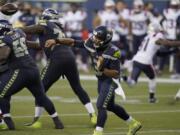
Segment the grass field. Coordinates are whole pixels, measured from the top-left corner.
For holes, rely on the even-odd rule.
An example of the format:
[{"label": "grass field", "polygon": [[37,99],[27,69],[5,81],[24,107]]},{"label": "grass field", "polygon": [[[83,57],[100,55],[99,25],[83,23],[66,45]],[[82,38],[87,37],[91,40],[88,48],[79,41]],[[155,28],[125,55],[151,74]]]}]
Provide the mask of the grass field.
[{"label": "grass field", "polygon": [[[29,129],[24,127],[24,123],[30,122],[32,120],[34,112],[34,104],[33,99],[30,94],[26,89],[14,96],[12,102],[12,107],[11,112],[13,116],[16,125],[17,131],[0,131],[0,135],[64,135],[92,135],[93,129],[92,125],[90,124],[89,117],[85,109],[74,94],[68,84],[65,80],[60,80],[51,88],[48,94],[52,99],[63,122],[64,122],[65,128],[64,130],[55,130],[52,122],[49,116],[45,112],[41,120],[44,126],[40,129]],[[157,95],[159,102],[155,104],[148,104],[148,92],[147,83],[139,83],[136,87],[132,88],[128,88],[126,84],[123,83],[123,87],[125,90],[127,97],[127,101],[123,103],[118,95],[116,98],[117,103],[122,104],[132,116],[142,122],[143,126],[142,130],[137,135],[180,135],[180,102],[174,102],[173,98],[178,89],[180,85],[179,84],[161,83],[158,84]],[[125,135],[128,129],[126,123],[121,120],[110,112],[105,128],[104,135]],[[92,81],[82,81],[82,84],[87,91],[95,106],[96,97],[97,93],[96,86],[96,81],[90,80]]]}]

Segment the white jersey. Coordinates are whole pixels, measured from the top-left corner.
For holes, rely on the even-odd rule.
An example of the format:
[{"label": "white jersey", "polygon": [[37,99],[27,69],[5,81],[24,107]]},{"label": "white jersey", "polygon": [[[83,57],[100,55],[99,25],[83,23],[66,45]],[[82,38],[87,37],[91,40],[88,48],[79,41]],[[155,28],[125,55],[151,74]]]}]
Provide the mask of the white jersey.
[{"label": "white jersey", "polygon": [[68,31],[73,33],[77,36],[82,36],[80,35],[82,28],[83,30],[83,22],[86,18],[87,17],[87,13],[83,11],[78,10],[74,13],[71,11],[69,11],[65,14],[63,19],[64,19],[65,26]]},{"label": "white jersey", "polygon": [[[121,11],[119,11],[119,18],[123,18],[125,20],[129,20],[130,12],[128,9],[124,9]],[[120,31],[121,35],[128,35],[129,29],[128,31],[128,27],[125,27],[124,24],[120,23]]]},{"label": "white jersey", "polygon": [[10,16],[4,15],[4,14],[0,12],[0,20],[7,20],[10,21],[8,20],[12,17]]},{"label": "white jersey", "polygon": [[13,14],[10,20],[10,23],[14,24],[15,23],[19,20],[19,18],[23,13],[21,11],[17,11],[14,15]]},{"label": "white jersey", "polygon": [[133,58],[133,60],[143,64],[150,65],[153,63],[153,58],[157,52],[160,48],[160,45],[157,45],[156,42],[158,39],[164,39],[164,35],[163,34],[159,32],[160,33],[153,33],[146,36],[143,41],[137,53]]},{"label": "white jersey", "polygon": [[117,13],[113,11],[109,11],[111,12],[105,10],[104,11],[100,11],[99,10],[98,15],[101,21],[101,24],[99,25],[103,25],[106,26],[111,29],[113,30],[113,36],[112,41],[119,41],[119,33],[117,33],[116,29],[119,29],[119,17]]},{"label": "white jersey", "polygon": [[132,10],[130,15],[130,19],[129,19],[132,24],[132,34],[138,36],[139,36],[143,35],[147,33],[147,27],[148,13],[144,11],[139,12],[141,13],[136,13]]},{"label": "white jersey", "polygon": [[171,8],[165,10],[164,9],[163,14],[165,18],[165,21],[163,23],[163,27],[165,30],[167,34],[166,37],[168,39],[175,40],[177,35],[177,30],[176,32],[177,26],[177,19],[180,15],[180,11],[179,11],[172,9],[169,9]]}]

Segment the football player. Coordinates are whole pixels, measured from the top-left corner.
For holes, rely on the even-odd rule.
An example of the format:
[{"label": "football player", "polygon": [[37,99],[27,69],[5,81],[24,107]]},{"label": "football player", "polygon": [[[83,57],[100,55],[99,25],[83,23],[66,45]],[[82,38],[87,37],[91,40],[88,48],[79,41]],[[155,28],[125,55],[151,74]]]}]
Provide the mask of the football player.
[{"label": "football player", "polygon": [[129,21],[130,21],[129,30],[131,35],[132,33],[133,45],[133,55],[135,55],[138,50],[139,46],[146,35],[147,33],[147,29],[149,17],[148,11],[147,13],[144,9],[144,4],[143,0],[134,0],[133,3],[133,8],[130,14]]},{"label": "football player", "polygon": [[55,109],[53,104],[47,96],[45,95],[44,88],[40,79],[39,71],[36,65],[33,60],[30,56],[27,50],[26,43],[26,37],[23,31],[17,29],[13,29],[11,24],[8,21],[4,20],[0,20],[0,62],[8,61],[7,62],[7,64],[3,65],[0,66],[1,71],[0,80],[0,106],[3,116],[3,118],[7,126],[10,130],[14,130],[15,126],[12,120],[10,112],[10,104],[11,96],[18,92],[24,88],[26,87],[32,94],[35,98],[38,104],[39,104],[44,107],[49,114],[52,118],[57,129],[63,129],[64,127],[60,120],[59,121],[58,115]]},{"label": "football player", "polygon": [[94,19],[94,27],[96,27],[102,25],[106,26],[111,29],[113,30],[113,36],[112,40],[113,44],[117,45],[118,47],[119,45],[120,37],[119,33],[120,35],[120,26],[119,21],[120,17],[118,15],[115,11],[115,4],[114,0],[106,0],[104,4],[104,10],[98,12],[97,15]]},{"label": "football player", "polygon": [[[163,17],[162,24],[164,25],[162,25],[166,33],[166,38],[170,40],[176,40],[177,38],[177,30],[180,25],[180,12],[179,7],[180,3],[179,0],[170,0],[169,6],[166,10],[165,8],[163,12]],[[167,61],[169,58],[168,56],[164,57],[163,57],[160,59],[159,70],[160,75],[162,71],[163,71],[164,67],[167,62]],[[177,74],[173,75],[172,74],[172,78],[176,77],[178,74],[178,72],[180,72],[178,68],[179,68],[178,64],[180,64],[180,60],[179,59],[175,57],[176,59],[176,64],[175,66]],[[169,63],[170,69],[171,73],[174,68],[173,64],[174,62],[174,56],[171,56],[170,59],[170,65]],[[169,48],[169,47],[165,47],[161,49],[168,50]]]},{"label": "football player", "polygon": [[[149,79],[149,101],[150,103],[154,103],[157,101],[155,96],[156,84],[156,78],[154,69],[152,63],[153,65],[153,58],[156,54],[157,52],[160,54],[158,55],[163,55],[163,52],[159,52],[157,51],[160,49],[160,45],[163,45],[158,42],[167,42],[167,41],[163,32],[163,29],[159,23],[151,23],[149,26],[149,34],[146,36],[141,44],[137,53],[133,58],[133,70],[130,77],[129,77],[127,82],[128,82],[129,85],[135,85],[137,82],[141,72],[143,71]],[[164,52],[164,55],[170,54],[177,50],[171,50],[173,51]]]},{"label": "football player", "polygon": [[[41,77],[46,93],[52,85],[62,76],[66,76],[66,77],[69,82],[71,87],[74,92],[78,97],[87,110],[90,116],[91,122],[92,124],[96,124],[96,116],[94,108],[92,104],[88,95],[82,87],[80,81],[74,54],[73,53],[71,49],[66,46],[58,46],[50,48],[45,48],[45,44],[46,40],[53,38],[60,38],[64,37],[63,29],[61,25],[58,20],[60,16],[59,12],[55,10],[51,9],[46,9],[42,14],[42,19],[39,23],[39,24],[26,27],[22,28],[24,32],[30,34],[35,34],[39,35],[40,46],[36,45],[35,48],[43,48],[48,59],[47,65],[46,66],[43,70],[41,74]],[[38,104],[36,104],[34,122],[32,123],[36,122],[42,113],[42,107]],[[61,61],[58,60],[61,59]]]},{"label": "football player", "polygon": [[97,103],[96,103],[98,111],[98,115],[97,124],[95,129],[93,135],[102,135],[103,133],[103,128],[104,128],[107,117],[107,111],[110,111],[114,113],[120,118],[124,120],[129,126],[129,130],[127,134],[128,135],[135,135],[135,134],[141,127],[141,123],[132,118],[125,110],[124,108],[120,106],[115,103],[115,92],[114,92],[117,87],[117,85],[114,81],[114,79],[119,79],[120,67],[120,62],[119,58],[120,56],[120,52],[119,48],[112,44],[111,43],[113,32],[110,30],[105,26],[98,26],[93,32],[92,36],[86,41],[85,42],[80,40],[68,39],[52,39],[47,41],[46,43],[46,47],[50,47],[54,45],[60,45],[62,44],[76,47],[81,48],[85,48],[89,54],[92,60],[92,64],[95,71],[96,71],[96,75],[98,80],[98,96]]}]

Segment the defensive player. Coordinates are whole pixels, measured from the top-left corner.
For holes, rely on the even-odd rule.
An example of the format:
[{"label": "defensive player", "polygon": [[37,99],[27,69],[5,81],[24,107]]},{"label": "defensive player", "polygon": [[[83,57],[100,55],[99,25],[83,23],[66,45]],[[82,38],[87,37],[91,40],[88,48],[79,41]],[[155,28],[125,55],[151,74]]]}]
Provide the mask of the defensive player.
[{"label": "defensive player", "polygon": [[148,11],[147,13],[144,9],[144,4],[143,0],[134,0],[133,3],[133,8],[130,15],[129,19],[130,23],[130,29],[129,27],[130,33],[131,35],[132,33],[133,43],[133,55],[135,55],[137,53],[139,46],[146,35],[147,33],[148,22],[149,16]]},{"label": "defensive player", "polygon": [[[76,64],[75,59],[75,57],[72,52],[71,49],[66,46],[57,46],[53,48],[44,48],[46,40],[53,38],[59,38],[64,37],[64,35],[62,27],[58,20],[60,16],[60,14],[55,10],[51,9],[47,9],[43,12],[42,16],[42,20],[37,25],[33,25],[28,27],[24,27],[23,30],[26,33],[31,34],[35,34],[39,35],[40,46],[35,46],[35,48],[43,48],[48,59],[47,65],[43,70],[41,74],[41,77],[46,93],[52,85],[62,76],[66,76],[71,86],[71,87],[75,94],[76,94],[87,110],[90,116],[92,124],[96,124],[96,120],[97,118],[95,112],[95,111],[88,95],[82,87],[80,83],[79,75]],[[35,116],[34,123],[39,118],[42,113],[42,107],[38,104],[37,103],[35,110]],[[58,60],[61,59],[61,61]]]},{"label": "defensive player", "polygon": [[102,135],[103,133],[103,128],[104,128],[107,117],[107,110],[112,112],[116,114],[117,116],[125,121],[126,121],[129,126],[129,130],[127,135],[135,135],[135,134],[141,127],[141,123],[132,118],[125,110],[124,108],[116,104],[115,105],[114,97],[115,99],[114,91],[117,87],[118,86],[114,83],[113,79],[118,79],[119,77],[120,63],[119,59],[120,55],[120,50],[115,45],[111,44],[112,36],[112,31],[108,30],[107,27],[103,26],[99,26],[93,31],[93,35],[85,42],[72,39],[56,39],[48,40],[46,43],[46,47],[50,47],[57,44],[58,45],[62,44],[81,48],[86,48],[91,57],[93,65],[94,70],[95,68],[97,79],[98,77],[98,97],[97,101],[98,117],[96,128],[94,131],[93,135]]},{"label": "defensive player", "polygon": [[12,120],[10,112],[10,104],[11,96],[18,92],[24,88],[28,88],[29,90],[35,98],[38,104],[39,104],[44,107],[49,114],[52,118],[57,129],[64,129],[63,125],[59,119],[56,111],[53,104],[45,94],[44,89],[44,88],[40,79],[39,71],[36,65],[30,56],[27,50],[26,43],[26,37],[23,31],[16,29],[12,29],[12,25],[7,21],[5,20],[1,20],[0,23],[0,61],[1,63],[5,62],[8,64],[4,64],[0,66],[1,71],[0,80],[0,106],[3,116],[3,118],[5,122],[10,130],[14,130],[15,126]]},{"label": "defensive player", "polygon": [[[155,103],[156,101],[155,93],[156,87],[156,78],[154,69],[152,63],[153,65],[153,58],[156,54],[160,48],[160,46],[161,45],[157,44],[160,40],[166,41],[161,25],[158,23],[151,23],[149,26],[149,34],[146,36],[141,44],[137,53],[133,58],[133,70],[130,77],[129,77],[127,82],[128,82],[129,85],[135,85],[137,82],[141,72],[143,71],[149,79],[149,102],[151,103]],[[169,51],[170,52],[166,52],[166,54],[169,54],[173,52]]]}]

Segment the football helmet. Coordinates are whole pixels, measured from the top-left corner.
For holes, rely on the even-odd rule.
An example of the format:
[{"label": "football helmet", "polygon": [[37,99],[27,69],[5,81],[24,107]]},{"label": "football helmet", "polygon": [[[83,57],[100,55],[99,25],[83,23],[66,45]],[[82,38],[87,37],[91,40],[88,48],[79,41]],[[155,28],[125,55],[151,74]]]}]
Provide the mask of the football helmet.
[{"label": "football helmet", "polygon": [[92,37],[95,48],[103,48],[107,46],[109,42],[111,42],[113,34],[112,30],[109,29],[105,26],[100,26],[96,28],[95,29],[93,32],[93,37]]},{"label": "football helmet", "polygon": [[12,29],[12,24],[8,23],[10,22],[6,20],[0,20],[0,36],[2,36],[6,33],[11,31],[13,28]]}]

